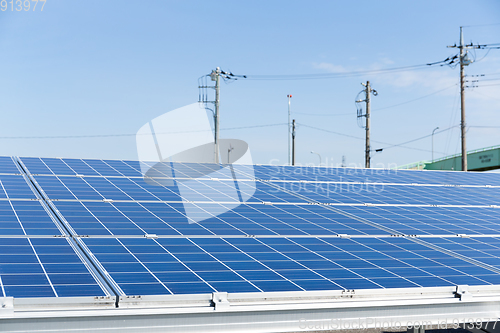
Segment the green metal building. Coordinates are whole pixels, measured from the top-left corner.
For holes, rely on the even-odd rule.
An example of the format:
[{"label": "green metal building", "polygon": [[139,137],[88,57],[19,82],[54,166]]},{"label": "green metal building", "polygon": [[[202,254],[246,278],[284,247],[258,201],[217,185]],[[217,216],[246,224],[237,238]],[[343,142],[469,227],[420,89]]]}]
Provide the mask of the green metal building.
[{"label": "green metal building", "polygon": [[[467,159],[468,171],[484,171],[496,169],[500,169],[500,145],[495,146],[469,151],[467,154]],[[398,167],[398,169],[441,170],[450,170],[461,171],[461,154],[457,154],[430,161],[423,161]]]}]

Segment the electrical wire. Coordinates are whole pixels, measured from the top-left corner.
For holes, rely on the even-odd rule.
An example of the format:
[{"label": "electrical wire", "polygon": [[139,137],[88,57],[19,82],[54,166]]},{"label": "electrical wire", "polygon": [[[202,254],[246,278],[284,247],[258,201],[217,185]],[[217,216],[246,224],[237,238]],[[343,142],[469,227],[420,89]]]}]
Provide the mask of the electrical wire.
[{"label": "electrical wire", "polygon": [[372,70],[356,71],[336,73],[308,74],[263,75],[247,75],[247,80],[302,80],[325,79],[342,78],[346,77],[359,76],[372,74],[378,74],[391,73],[405,71],[415,70],[427,68],[438,65],[444,65],[450,59],[448,58],[445,60],[436,62],[417,65]]},{"label": "electrical wire", "polygon": [[321,114],[309,113],[293,112],[293,114],[298,114],[312,116],[344,116],[348,115],[352,116],[353,113],[352,112],[348,113],[330,114]]},{"label": "electrical wire", "polygon": [[[407,141],[400,144],[392,145],[387,147],[381,148],[384,150],[395,147],[399,147],[403,145],[421,140],[432,136],[432,134],[429,134],[418,138]],[[447,131],[451,129],[459,126],[460,125],[455,125],[448,128],[435,132],[435,134],[438,134]]]},{"label": "electrical wire", "polygon": [[482,85],[482,84],[477,87],[480,87],[492,86],[496,86],[500,85],[500,83],[498,84],[490,84]]},{"label": "electrical wire", "polygon": [[[395,107],[409,103],[437,94],[441,92],[449,89],[458,85],[459,84],[455,84],[442,89],[438,90],[426,95],[413,99],[393,105],[388,106],[380,108],[372,109],[372,111],[377,111],[391,108]],[[341,116],[352,115],[353,113],[349,113],[327,114],[308,113],[298,112],[293,112],[294,114],[298,114],[312,116],[325,116],[329,117],[336,116]]]},{"label": "electrical wire", "polygon": [[[360,140],[365,140],[365,138],[351,135],[334,131],[329,130],[312,126],[307,125],[302,123],[298,123],[300,126],[317,130],[324,132],[330,133],[346,137],[348,137]],[[371,140],[371,142],[388,145],[391,145],[387,148],[397,147],[426,152],[432,152],[429,150],[411,147],[403,146],[405,143],[394,145],[390,143],[383,142],[374,140]],[[420,140],[422,138],[420,138],[416,140]],[[388,149],[386,148],[381,148],[384,149]]]},{"label": "electrical wire", "polygon": [[378,111],[386,109],[395,107],[409,103],[431,96],[446,90],[451,88],[457,86],[457,84],[455,84],[445,88],[426,95],[413,99],[408,101],[385,107],[372,109],[372,111]]},{"label": "electrical wire", "polygon": [[[460,88],[457,84],[457,87],[455,91],[455,95],[450,115],[449,127],[453,126],[452,125],[452,124],[456,124],[458,113],[458,108],[460,96],[459,92]],[[445,149],[445,155],[448,155],[448,152],[451,147],[453,136],[453,130],[448,132],[446,139]]]},{"label": "electrical wire", "polygon": [[482,93],[476,90],[473,90],[472,92],[483,96],[489,98],[496,100],[499,100],[500,102],[500,98],[493,97]]},{"label": "electrical wire", "polygon": [[490,24],[485,24],[475,25],[471,25],[461,26],[464,27],[477,27],[492,26],[500,25],[500,23],[494,23]]},{"label": "electrical wire", "polygon": [[[491,50],[492,49],[488,49],[488,50],[485,55],[478,60],[475,60],[474,58],[474,62],[476,63],[481,61],[488,55]],[[475,53],[475,48],[474,51]]]},{"label": "electrical wire", "polygon": [[[92,138],[115,137],[127,137],[136,136],[139,134],[103,134],[101,135],[77,135],[55,136],[6,136],[0,137],[1,140],[10,139],[69,139]],[[235,130],[255,128],[259,128],[277,126],[281,126],[288,125],[288,123],[278,123],[274,124],[268,124],[260,125],[246,126],[226,128],[221,128],[221,131]],[[161,132],[155,134],[171,134],[184,133],[207,132],[211,132],[211,130],[207,130],[203,131],[189,131],[167,132]],[[148,134],[141,134],[144,135],[150,135]]]}]

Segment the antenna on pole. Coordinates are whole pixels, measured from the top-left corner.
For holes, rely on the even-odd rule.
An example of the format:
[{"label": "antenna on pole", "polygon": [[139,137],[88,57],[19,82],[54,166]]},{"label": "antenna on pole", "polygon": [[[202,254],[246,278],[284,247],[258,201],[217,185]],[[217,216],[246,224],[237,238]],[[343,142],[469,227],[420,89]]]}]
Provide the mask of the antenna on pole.
[{"label": "antenna on pole", "polygon": [[[220,159],[219,143],[220,121],[219,109],[220,103],[220,77],[225,81],[232,80],[237,80],[240,78],[246,78],[246,75],[235,75],[231,72],[226,72],[217,67],[216,69],[211,71],[211,73],[203,76],[198,79],[199,97],[199,103],[203,103],[206,109],[212,111],[214,119],[214,163],[219,163]],[[207,89],[215,89],[215,101],[209,101]],[[207,82],[207,77],[210,77],[210,80],[215,82],[215,86],[209,86]],[[213,110],[207,105],[211,104],[215,105]]]}]

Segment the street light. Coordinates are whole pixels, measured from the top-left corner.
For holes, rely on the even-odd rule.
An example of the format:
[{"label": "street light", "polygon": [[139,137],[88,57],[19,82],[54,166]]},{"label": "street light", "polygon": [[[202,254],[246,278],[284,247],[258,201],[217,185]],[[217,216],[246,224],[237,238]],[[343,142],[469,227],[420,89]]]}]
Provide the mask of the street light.
[{"label": "street light", "polygon": [[312,151],[310,152],[313,154],[314,154],[318,155],[320,162],[319,166],[321,166],[322,162],[322,159],[320,154],[316,152]]},{"label": "street light", "polygon": [[438,129],[440,128],[438,127],[436,127],[432,132],[432,162],[434,162],[434,154],[433,156],[434,146],[433,142],[434,132]]}]

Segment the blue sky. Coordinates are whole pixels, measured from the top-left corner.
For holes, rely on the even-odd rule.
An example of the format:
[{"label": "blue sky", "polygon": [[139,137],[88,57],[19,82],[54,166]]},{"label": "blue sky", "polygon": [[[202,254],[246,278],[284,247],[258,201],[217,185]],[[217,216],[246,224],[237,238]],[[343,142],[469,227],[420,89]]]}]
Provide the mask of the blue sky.
[{"label": "blue sky", "polygon": [[[246,74],[250,78],[221,84],[221,137],[241,139],[249,143],[255,163],[287,163],[287,94],[292,94],[292,116],[297,122],[297,162],[303,164],[320,162],[311,150],[318,152],[330,165],[340,163],[344,154],[348,164],[362,165],[364,160],[364,140],[315,130],[309,126],[362,138],[365,131],[357,126],[354,99],[363,87],[359,84],[369,79],[379,95],[372,98],[372,140],[397,144],[430,134],[435,127],[445,129],[459,124],[458,68],[434,67],[411,71],[330,79],[300,80],[251,80],[252,76],[339,73],[417,65],[443,60],[457,51],[445,47],[459,42],[459,27],[464,26],[465,41],[483,44],[500,42],[500,2],[496,1],[306,1],[77,1],[47,0],[43,11],[0,11],[0,82],[1,116],[0,155],[121,159],[137,159],[134,134],[146,122],[168,111],[196,102],[198,98],[197,79],[218,66],[237,74]],[[467,123],[472,126],[500,126],[500,50],[478,51],[470,56],[479,61],[466,68],[469,75],[486,74],[478,88],[468,89],[466,97]],[[431,158],[431,139],[427,138],[408,144],[409,148],[393,147],[373,155],[372,166],[400,165]],[[471,127],[468,131],[468,149],[475,149],[500,144],[500,128]],[[435,135],[435,158],[460,152],[458,127]],[[229,128],[281,124],[281,125],[240,129]],[[387,144],[371,143],[374,149],[387,147]],[[401,104],[431,94],[430,96]]]}]

